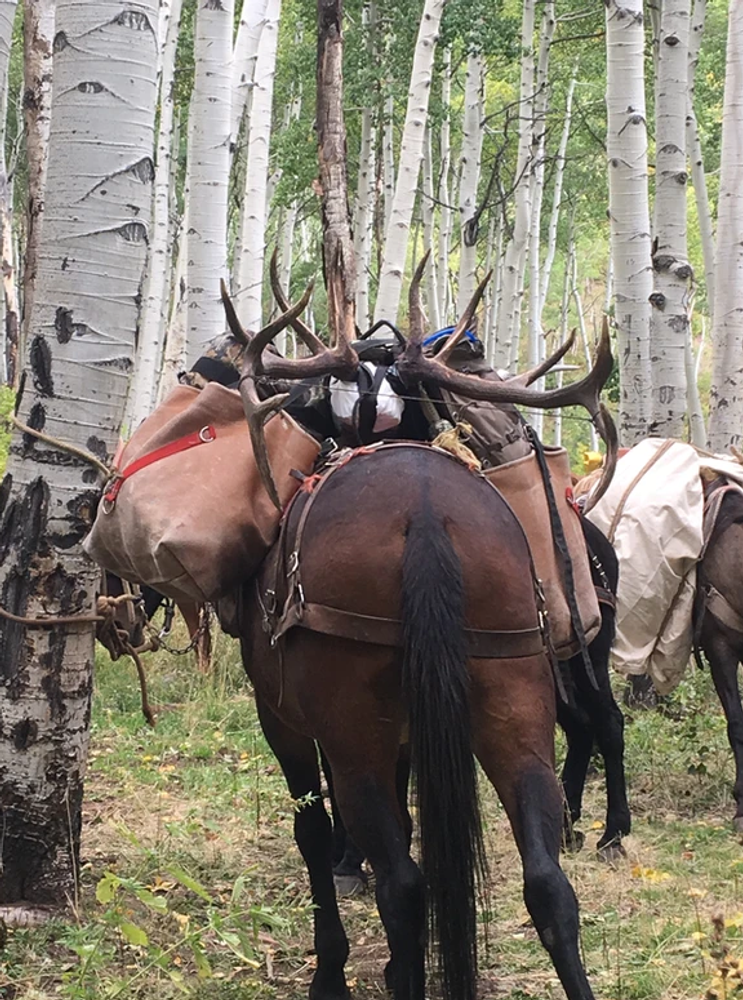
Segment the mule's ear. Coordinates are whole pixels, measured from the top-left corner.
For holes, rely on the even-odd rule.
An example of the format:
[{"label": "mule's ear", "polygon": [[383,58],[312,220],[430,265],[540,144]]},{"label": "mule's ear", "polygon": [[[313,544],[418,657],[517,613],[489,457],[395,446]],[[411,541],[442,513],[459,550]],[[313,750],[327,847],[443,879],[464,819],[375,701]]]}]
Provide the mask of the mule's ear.
[{"label": "mule's ear", "polygon": [[231,332],[237,341],[244,346],[249,345],[250,339],[243,328],[238,318],[233,304],[227,289],[224,279],[220,279],[220,287],[221,297],[226,316],[227,322]]}]

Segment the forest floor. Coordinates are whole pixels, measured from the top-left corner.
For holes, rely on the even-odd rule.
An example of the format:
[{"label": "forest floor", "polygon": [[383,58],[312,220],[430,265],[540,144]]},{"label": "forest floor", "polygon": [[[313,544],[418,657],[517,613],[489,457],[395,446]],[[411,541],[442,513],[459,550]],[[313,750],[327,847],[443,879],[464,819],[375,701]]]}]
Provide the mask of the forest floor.
[{"label": "forest floor", "polygon": [[[250,692],[233,642],[220,636],[212,677],[197,674],[191,656],[173,658],[162,652],[148,659],[152,703],[161,707],[155,731],[142,722],[134,667],[127,661],[112,663],[99,650],[78,896],[72,919],[10,932],[0,954],[1,1000],[98,1000],[190,997],[194,1000],[305,1000],[312,969],[311,907],[306,874],[292,838],[293,803],[259,729]],[[587,835],[584,850],[563,862],[581,903],[583,956],[599,1000],[648,1000],[743,996],[743,847],[731,830],[733,768],[722,714],[707,673],[693,672],[661,712],[633,712],[627,724],[627,766],[634,828],[625,842],[628,857],[613,868],[597,859],[594,849],[605,807],[601,773],[589,782],[582,828]],[[520,865],[507,822],[491,788],[483,781],[493,913],[483,925],[480,996],[515,1000],[564,996],[530,922],[522,898]],[[382,997],[386,945],[372,893],[341,902],[352,950],[346,972],[356,1000]]]}]

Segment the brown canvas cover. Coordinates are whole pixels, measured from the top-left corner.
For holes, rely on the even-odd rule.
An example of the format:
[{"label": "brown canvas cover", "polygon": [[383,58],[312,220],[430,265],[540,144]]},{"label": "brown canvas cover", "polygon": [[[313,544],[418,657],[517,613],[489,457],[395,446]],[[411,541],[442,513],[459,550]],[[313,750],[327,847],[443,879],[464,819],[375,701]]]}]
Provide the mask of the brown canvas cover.
[{"label": "brown canvas cover", "polygon": [[[210,381],[203,389],[179,385],[136,430],[118,459],[117,470],[123,470],[134,460],[210,425],[217,432],[213,441],[168,456],[144,467],[125,480],[109,513],[105,502],[100,505],[93,527],[84,544],[85,551],[100,565],[124,579],[148,585],[173,598],[211,602],[253,574],[278,535],[280,515],[265,491],[255,460],[239,392]],[[269,420],[264,430],[274,478],[283,506],[300,486],[291,469],[311,474],[320,445],[283,411]]]},{"label": "brown canvas cover", "polygon": [[[551,533],[549,511],[543,483],[535,452],[485,471],[486,478],[501,492],[515,512],[525,531],[531,550],[537,575],[543,586],[548,614],[552,642],[560,659],[566,659],[578,652],[579,645],[571,624],[571,619]],[[599,605],[591,578],[589,562],[584,538],[578,515],[567,498],[571,483],[569,457],[564,448],[544,448],[559,513],[572,563],[577,604],[588,643],[596,636],[601,624]]]}]

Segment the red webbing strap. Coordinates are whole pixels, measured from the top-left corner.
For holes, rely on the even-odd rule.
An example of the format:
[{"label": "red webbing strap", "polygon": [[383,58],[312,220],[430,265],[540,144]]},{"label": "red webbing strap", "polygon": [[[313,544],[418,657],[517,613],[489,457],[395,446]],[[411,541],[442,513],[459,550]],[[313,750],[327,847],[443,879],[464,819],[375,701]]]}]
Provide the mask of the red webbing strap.
[{"label": "red webbing strap", "polygon": [[126,480],[140,470],[158,461],[201,444],[209,443],[216,439],[216,429],[211,425],[207,425],[199,431],[193,432],[142,456],[131,463],[113,479],[103,498],[110,507],[104,508],[108,513],[112,510],[119,492]]}]

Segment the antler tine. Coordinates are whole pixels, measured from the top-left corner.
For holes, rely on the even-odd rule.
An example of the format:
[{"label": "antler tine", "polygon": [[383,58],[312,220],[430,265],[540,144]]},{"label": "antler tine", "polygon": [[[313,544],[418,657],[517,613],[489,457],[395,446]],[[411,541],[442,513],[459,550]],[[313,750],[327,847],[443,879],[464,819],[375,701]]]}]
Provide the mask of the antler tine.
[{"label": "antler tine", "polygon": [[454,330],[447,340],[443,347],[436,355],[436,360],[440,363],[446,365],[451,354],[467,331],[488,283],[493,275],[492,269],[479,284],[465,309]]},{"label": "antler tine", "polygon": [[239,320],[232,301],[227,289],[224,279],[220,278],[220,286],[221,298],[225,312],[228,325],[235,339],[245,346],[249,345],[250,339]]},{"label": "antler tine", "polygon": [[618,458],[618,437],[615,424],[608,410],[602,402],[598,415],[594,419],[595,425],[606,445],[606,452],[601,477],[597,486],[589,495],[584,508],[584,513],[588,513],[605,494],[612,480],[615,471]]},{"label": "antler tine", "polygon": [[311,296],[314,284],[310,282],[301,299],[252,337],[247,348],[243,375],[254,374],[262,374],[263,365],[262,356],[265,347],[303,312],[307,305]]},{"label": "antler tine", "polygon": [[[314,356],[326,348],[323,343],[303,320],[297,317],[291,321],[291,326]],[[284,312],[289,309],[289,303],[286,295],[281,285],[278,270],[278,249],[275,247],[270,262],[270,280],[273,293],[279,308]]]},{"label": "antler tine", "polygon": [[409,329],[408,348],[411,352],[420,351],[425,332],[424,325],[424,317],[420,294],[420,286],[430,255],[430,250],[427,250],[418,265],[411,282],[408,299],[409,303]]},{"label": "antler tine", "polygon": [[517,385],[528,386],[547,373],[568,353],[572,350],[576,336],[576,330],[574,327],[569,336],[559,348],[551,355],[538,365],[532,369],[516,376],[508,380],[510,385]]}]

